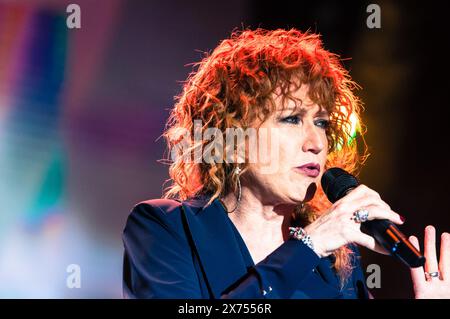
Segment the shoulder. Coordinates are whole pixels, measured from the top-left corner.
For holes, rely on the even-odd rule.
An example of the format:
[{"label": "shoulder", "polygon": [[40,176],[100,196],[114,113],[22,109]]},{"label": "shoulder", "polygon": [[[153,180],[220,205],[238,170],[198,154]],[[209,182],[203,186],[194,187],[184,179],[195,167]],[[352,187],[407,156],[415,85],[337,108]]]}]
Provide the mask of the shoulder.
[{"label": "shoulder", "polygon": [[181,202],[177,200],[168,199],[164,199],[158,198],[160,199],[151,199],[139,202],[133,207],[131,211],[130,216],[136,215],[148,218],[166,218],[174,215],[179,214],[180,210]]},{"label": "shoulder", "polygon": [[150,199],[137,203],[132,209],[128,216],[124,230],[124,233],[134,232],[139,229],[156,230],[161,229],[172,230],[176,231],[182,229],[181,220],[181,202],[176,200],[168,199]]},{"label": "shoulder", "polygon": [[199,196],[182,201],[175,199],[164,199],[162,198],[145,200],[138,203],[132,208],[131,214],[135,213],[136,214],[153,215],[172,216],[180,213],[184,205],[187,209],[196,213],[204,208],[210,198],[206,196]]},{"label": "shoulder", "polygon": [[207,197],[196,197],[183,201],[172,199],[161,199],[163,198],[145,200],[138,203],[134,206],[128,216],[124,230],[124,233],[145,229],[148,231],[152,231],[157,233],[164,230],[177,234],[182,234],[184,231],[183,211],[189,214],[196,214],[203,209],[207,201]]}]

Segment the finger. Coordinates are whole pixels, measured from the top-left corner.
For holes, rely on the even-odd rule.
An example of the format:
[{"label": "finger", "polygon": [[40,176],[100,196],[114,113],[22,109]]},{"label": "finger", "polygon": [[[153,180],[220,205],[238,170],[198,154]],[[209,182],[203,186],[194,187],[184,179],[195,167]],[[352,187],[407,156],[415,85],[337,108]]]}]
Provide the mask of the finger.
[{"label": "finger", "polygon": [[[417,287],[425,283],[426,282],[425,275],[423,267],[419,267],[415,268],[411,268],[410,270],[413,283],[415,287]],[[413,236],[409,236],[409,241],[413,244],[416,249],[420,251],[419,241],[418,241],[417,237]]]},{"label": "finger", "polygon": [[372,237],[361,232],[360,232],[354,235],[353,242],[358,244],[378,253],[386,255],[389,255],[389,252],[376,242],[376,240]]},{"label": "finger", "polygon": [[394,223],[399,224],[403,224],[404,222],[399,214],[391,210],[387,210],[377,205],[371,205],[369,206],[363,207],[369,211],[368,219],[370,220],[379,219],[386,219],[391,221]]},{"label": "finger", "polygon": [[350,192],[344,196],[350,200],[355,200],[359,198],[360,197],[366,196],[370,194],[374,194],[379,196],[377,193],[365,185],[364,184],[360,184],[355,188],[350,191]]},{"label": "finger", "polygon": [[430,225],[425,228],[424,250],[424,254],[426,258],[425,271],[428,272],[435,272],[439,270],[438,265],[436,254],[436,248],[435,229],[434,227]]},{"label": "finger", "polygon": [[369,211],[368,220],[379,219],[386,219],[398,224],[404,224],[404,218],[397,213],[392,211],[386,203],[382,201],[378,194],[363,185],[359,185],[364,187],[353,190],[351,193],[355,191],[359,191],[359,195],[355,195],[352,197],[348,195],[346,199],[342,199],[335,204],[335,212],[342,215],[346,218],[354,219],[355,212],[360,209],[368,209]]},{"label": "finger", "polygon": [[440,256],[439,265],[439,270],[441,274],[443,280],[445,280],[450,279],[450,234],[448,233],[443,233],[441,236]]},{"label": "finger", "polygon": [[381,198],[379,194],[373,190],[362,184],[356,188],[351,191],[345,196],[340,201],[351,203],[349,202],[355,202],[359,205],[365,206],[375,204],[382,206],[390,210],[390,206],[385,202]]}]

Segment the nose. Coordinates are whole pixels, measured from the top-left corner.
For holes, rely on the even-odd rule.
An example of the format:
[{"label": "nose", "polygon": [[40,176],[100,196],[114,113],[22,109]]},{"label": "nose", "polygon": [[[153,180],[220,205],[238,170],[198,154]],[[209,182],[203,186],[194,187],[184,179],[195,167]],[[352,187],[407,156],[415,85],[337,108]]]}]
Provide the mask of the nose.
[{"label": "nose", "polygon": [[303,125],[304,130],[303,131],[304,141],[303,139],[302,150],[305,152],[311,152],[315,154],[319,154],[326,146],[326,137],[325,133],[322,128],[317,127],[313,124]]}]

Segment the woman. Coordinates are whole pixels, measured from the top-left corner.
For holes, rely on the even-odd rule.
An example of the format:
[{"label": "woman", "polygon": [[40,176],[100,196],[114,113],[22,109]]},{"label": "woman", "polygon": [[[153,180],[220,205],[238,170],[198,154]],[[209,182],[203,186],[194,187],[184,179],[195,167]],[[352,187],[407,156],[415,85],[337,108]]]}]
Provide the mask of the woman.
[{"label": "woman", "polygon": [[[369,298],[359,261],[357,244],[384,254],[373,238],[360,231],[361,221],[377,219],[387,219],[401,225],[405,219],[391,210],[375,191],[362,184],[333,205],[328,201],[320,186],[320,179],[326,169],[337,166],[356,174],[367,155],[358,153],[354,129],[362,130],[359,119],[361,104],[352,91],[357,87],[340,63],[338,57],[324,49],[318,35],[300,32],[294,29],[269,31],[258,29],[234,33],[198,64],[198,69],[189,76],[173,110],[165,133],[173,159],[169,170],[172,182],[163,199],[149,200],[135,206],[128,219],[123,236],[125,249],[124,264],[124,296],[132,298]],[[416,296],[420,298],[448,297],[450,290],[450,234],[443,233],[440,263],[436,260],[434,227],[427,227],[425,234],[426,274],[423,269],[411,270]],[[418,247],[416,237],[410,239]]]}]

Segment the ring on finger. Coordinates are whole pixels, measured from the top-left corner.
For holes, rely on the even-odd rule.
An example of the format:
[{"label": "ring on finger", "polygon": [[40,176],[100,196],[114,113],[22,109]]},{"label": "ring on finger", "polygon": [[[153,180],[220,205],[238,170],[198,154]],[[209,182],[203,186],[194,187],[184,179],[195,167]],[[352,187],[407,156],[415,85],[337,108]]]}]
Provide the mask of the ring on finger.
[{"label": "ring on finger", "polygon": [[354,211],[353,217],[352,219],[357,223],[362,223],[367,221],[368,220],[369,212],[367,209],[360,209],[355,212]]},{"label": "ring on finger", "polygon": [[440,274],[439,271],[434,271],[436,272],[425,272],[425,277],[427,281],[432,279],[435,278],[440,278]]}]

